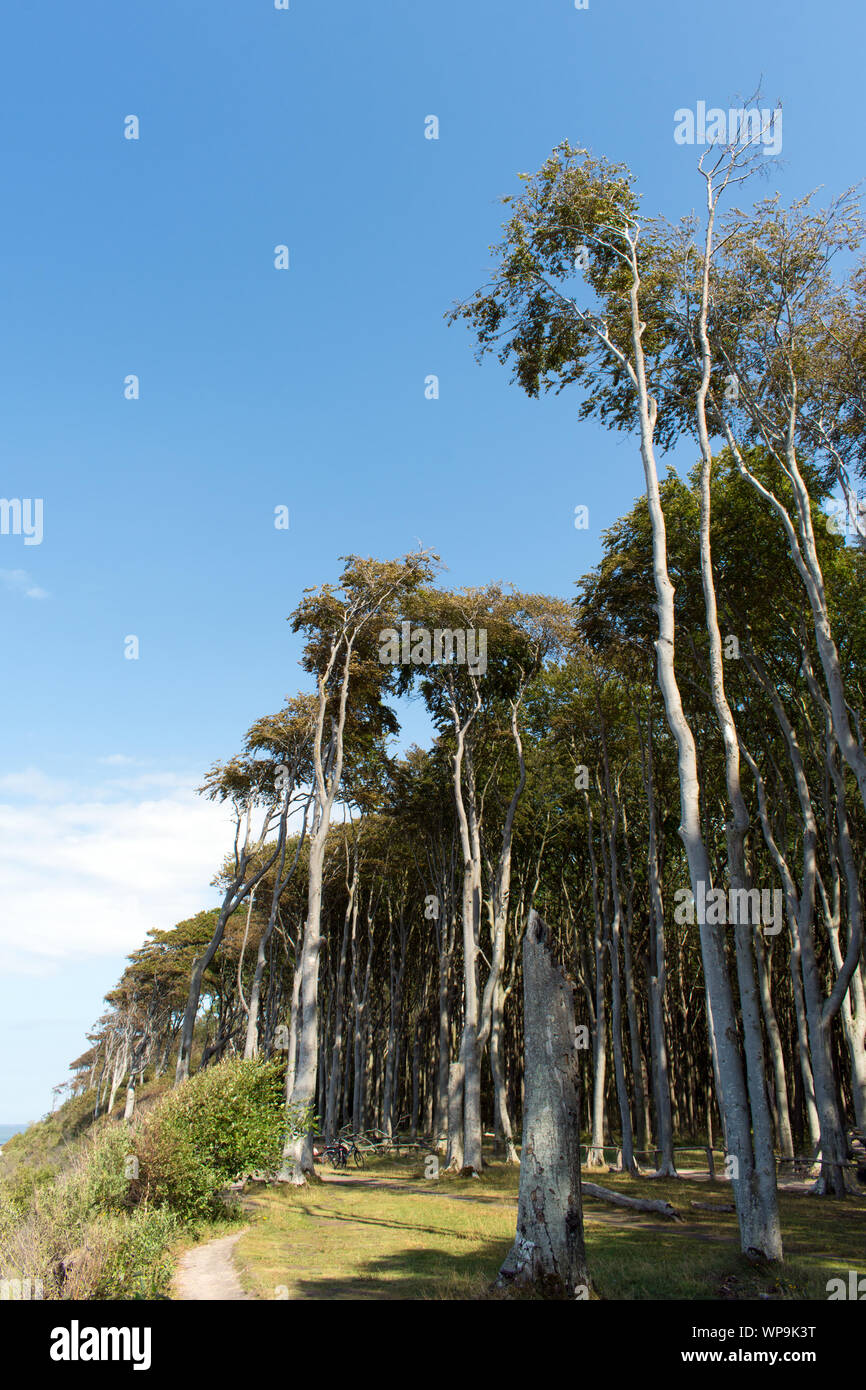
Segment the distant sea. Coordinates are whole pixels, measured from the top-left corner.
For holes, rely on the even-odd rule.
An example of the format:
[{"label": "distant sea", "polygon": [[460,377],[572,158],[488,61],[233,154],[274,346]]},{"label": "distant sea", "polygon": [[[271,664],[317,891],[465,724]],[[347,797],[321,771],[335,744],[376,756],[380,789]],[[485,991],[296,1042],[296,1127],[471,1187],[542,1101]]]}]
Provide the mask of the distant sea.
[{"label": "distant sea", "polygon": [[0,1124],[0,1147],[14,1135],[27,1129],[28,1127],[28,1122],[16,1124]]}]

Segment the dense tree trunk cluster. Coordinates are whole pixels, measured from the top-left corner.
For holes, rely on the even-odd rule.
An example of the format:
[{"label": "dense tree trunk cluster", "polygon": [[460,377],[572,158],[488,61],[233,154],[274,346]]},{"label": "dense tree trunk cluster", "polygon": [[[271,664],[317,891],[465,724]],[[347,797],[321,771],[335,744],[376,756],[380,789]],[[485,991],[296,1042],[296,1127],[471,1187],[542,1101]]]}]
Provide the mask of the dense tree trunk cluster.
[{"label": "dense tree trunk cluster", "polygon": [[[95,1112],[112,1106],[125,1080],[130,1116],[138,1081],[176,1062],[176,1079],[229,1053],[285,1057],[287,1105],[313,1107],[328,1139],[343,1127],[429,1135],[451,1171],[482,1174],[487,1152],[513,1163],[522,1131],[521,1227],[502,1282],[551,1277],[564,1290],[584,1283],[577,1144],[587,1165],[674,1176],[697,1144],[731,1181],[744,1252],[781,1259],[777,1168],[808,1154],[819,1194],[846,1194],[853,1130],[866,1128],[866,989],[862,885],[866,831],[864,540],[827,523],[836,487],[851,508],[851,474],[864,470],[864,272],[840,288],[828,276],[834,250],[855,246],[859,232],[845,200],[820,213],[805,203],[720,214],[724,191],[750,173],[750,151],[729,147],[701,168],[706,187],[705,228],[641,226],[629,171],[562,145],[512,206],[493,284],[458,309],[485,350],[495,346],[530,395],[563,383],[586,389],[581,411],[633,432],[645,493],[605,535],[602,562],[579,581],[574,601],[486,586],[452,591],[435,584],[437,557],[422,553],[386,563],[349,556],[339,584],[308,591],[292,618],[316,689],[251,727],[239,756],[213,768],[204,790],[234,806],[237,831],[219,908],[151,936],[129,965],[75,1070],[78,1085],[93,1087]],[[429,746],[394,752],[400,697],[422,699],[432,728]],[[681,437],[694,439],[699,460],[689,477],[659,476],[658,454]],[[312,1132],[287,1135],[283,1177],[301,1183],[313,1170]],[[546,1214],[530,1211],[528,1162],[552,1203]],[[592,293],[583,308],[574,281],[578,262]]]},{"label": "dense tree trunk cluster", "polygon": [[[101,1110],[182,1055],[190,978],[201,980],[191,1061],[200,1067],[234,1054],[285,1057],[288,1095],[296,1097],[306,1013],[301,983],[312,887],[321,936],[315,998],[316,1032],[307,1085],[326,1137],[345,1127],[428,1135],[454,1169],[483,1170],[482,1140],[503,1159],[515,1160],[524,1111],[523,935],[530,907],[543,912],[550,942],[574,986],[577,1077],[586,1102],[582,1121],[585,1165],[669,1174],[706,1161],[700,1154],[678,1158],[677,1147],[715,1145],[735,1175],[731,1121],[720,1092],[720,1047],[710,1023],[700,924],[679,823],[678,753],[652,680],[651,602],[633,603],[632,586],[652,568],[651,524],[641,502],[610,534],[607,560],[583,582],[566,636],[551,657],[522,667],[520,695],[477,681],[455,729],[450,708],[461,696],[453,670],[437,672],[427,698],[442,727],[430,748],[390,760],[364,749],[326,835],[306,834],[311,784],[297,778],[295,824],[280,832],[286,791],[275,805],[277,836],[249,850],[240,893],[235,856],[223,868],[224,883],[237,902],[152,934],[132,959],[75,1071]],[[864,1121],[864,973],[861,936],[863,809],[829,734],[826,709],[794,587],[781,564],[775,576],[778,606],[771,621],[765,598],[769,573],[719,595],[752,615],[727,678],[738,721],[750,831],[745,842],[748,887],[731,878],[724,748],[715,742],[710,667],[697,638],[680,657],[683,708],[700,754],[701,838],[708,855],[706,919],[730,988],[735,1047],[751,1028],[762,1055],[771,1151],[780,1160],[816,1155],[844,1175],[850,1130]],[[670,478],[659,492],[677,532],[671,546],[683,616],[701,604],[699,568],[691,566],[700,489]],[[715,485],[718,516],[753,503],[736,470],[721,471]],[[827,539],[843,590],[863,558]],[[560,606],[550,603],[542,615],[562,621]],[[743,924],[727,920],[743,904]]]}]

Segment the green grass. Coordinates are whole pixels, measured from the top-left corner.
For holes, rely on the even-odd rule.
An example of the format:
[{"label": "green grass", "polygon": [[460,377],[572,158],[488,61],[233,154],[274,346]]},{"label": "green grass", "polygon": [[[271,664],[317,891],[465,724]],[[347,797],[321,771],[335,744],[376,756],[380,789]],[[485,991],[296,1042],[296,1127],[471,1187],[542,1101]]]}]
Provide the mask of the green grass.
[{"label": "green grass", "polygon": [[[252,1227],[238,1243],[237,1256],[244,1286],[259,1299],[481,1299],[493,1296],[490,1287],[514,1237],[518,1178],[517,1169],[491,1163],[482,1179],[445,1176],[436,1181],[424,1180],[420,1162],[374,1160],[363,1173],[348,1171],[348,1178],[372,1179],[383,1185],[320,1182],[301,1189],[255,1186],[245,1201]],[[593,1297],[612,1300],[669,1299],[707,1300],[752,1298],[825,1300],[827,1279],[854,1269],[866,1274],[866,1196],[842,1202],[782,1192],[780,1202],[786,1258],[782,1271],[754,1267],[739,1254],[735,1215],[694,1209],[690,1201],[730,1201],[730,1185],[695,1180],[659,1181],[593,1171],[589,1178],[632,1195],[670,1200],[684,1218],[681,1223],[633,1213],[587,1198],[584,1203],[587,1252]]]},{"label": "green grass", "polygon": [[[345,1176],[369,1180],[366,1186],[324,1182],[299,1190],[280,1185],[251,1187],[244,1204],[251,1228],[240,1240],[237,1255],[245,1284],[258,1299],[485,1299],[514,1238],[519,1170],[490,1161],[481,1180],[444,1175],[435,1181],[424,1180],[424,1153],[398,1159],[370,1157],[362,1173],[350,1166]],[[827,1299],[826,1282],[851,1270],[866,1275],[866,1193],[843,1202],[780,1192],[785,1262],[779,1272],[755,1267],[740,1256],[735,1215],[692,1208],[691,1201],[730,1202],[730,1184],[692,1178],[676,1180],[635,1179],[601,1170],[588,1171],[587,1178],[632,1195],[667,1199],[681,1212],[681,1224],[633,1213],[584,1198],[586,1243],[593,1297],[611,1300]],[[72,1098],[50,1116],[6,1143],[0,1166],[0,1188],[23,1201],[83,1158],[89,1140],[113,1122],[102,1118],[91,1128],[93,1093]],[[231,1230],[231,1216],[228,1222],[197,1222],[179,1230],[171,1252]],[[143,1112],[171,1085],[169,1076],[140,1088],[136,1110]],[[126,1261],[138,1280],[143,1259],[147,1264],[149,1233],[144,1232]],[[154,1231],[154,1277],[164,1281],[165,1252]],[[119,1093],[112,1120],[120,1117],[125,1096]]]},{"label": "green grass", "polygon": [[463,1297],[467,1289],[481,1293],[507,1250],[513,1235],[514,1201],[508,1192],[473,1193],[471,1200],[460,1200],[461,1181],[440,1181],[435,1192],[405,1164],[386,1165],[379,1161],[358,1178],[389,1181],[397,1185],[385,1187],[323,1182],[300,1189],[256,1187],[248,1206],[254,1225],[239,1241],[237,1252],[244,1285],[259,1298],[287,1297],[323,1299],[385,1299]]},{"label": "green grass", "polygon": [[[592,1280],[602,1297],[614,1299],[721,1299],[754,1298],[827,1300],[826,1280],[852,1268],[866,1273],[866,1197],[852,1197],[843,1202],[780,1191],[779,1200],[785,1256],[783,1267],[779,1272],[757,1268],[740,1255],[735,1213],[706,1212],[691,1206],[692,1201],[723,1203],[732,1201],[729,1183],[688,1180],[630,1179],[622,1174],[605,1174],[601,1185],[635,1196],[657,1197],[670,1202],[683,1218],[682,1224],[647,1217],[637,1226],[632,1215],[589,1199],[585,1200],[588,1256]],[[609,1224],[619,1218],[620,1224],[598,1229],[597,1218],[603,1211]]]}]

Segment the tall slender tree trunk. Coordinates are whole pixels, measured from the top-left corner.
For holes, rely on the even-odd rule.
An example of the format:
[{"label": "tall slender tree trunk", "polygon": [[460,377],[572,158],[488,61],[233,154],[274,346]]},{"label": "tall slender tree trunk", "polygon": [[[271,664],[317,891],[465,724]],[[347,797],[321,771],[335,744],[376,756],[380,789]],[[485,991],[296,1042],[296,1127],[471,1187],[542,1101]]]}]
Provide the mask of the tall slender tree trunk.
[{"label": "tall slender tree trunk", "polygon": [[446,1145],[449,1125],[448,1110],[448,1083],[450,1060],[450,1024],[448,1003],[450,958],[442,942],[439,950],[438,973],[438,1049],[435,1096],[434,1138],[440,1151]]},{"label": "tall slender tree trunk", "polygon": [[660,1158],[657,1167],[657,1177],[677,1176],[673,1148],[673,1124],[668,1053],[665,1028],[665,999],[666,975],[664,918],[658,855],[658,840],[653,761],[652,717],[651,709],[648,716],[646,754],[641,741],[642,768],[647,802],[649,831],[647,856],[650,897],[649,1004],[653,1089],[657,1131],[656,1135]]},{"label": "tall slender tree trunk", "polygon": [[594,961],[595,969],[595,1000],[593,1042],[593,1075],[591,1133],[587,1156],[587,1168],[604,1167],[606,1054],[606,1038],[605,957],[603,928],[599,900],[597,867],[594,846],[592,814],[588,796],[585,792],[584,798],[587,814],[587,832],[592,884]]},{"label": "tall slender tree trunk", "polygon": [[343,1031],[346,970],[350,936],[354,940],[358,909],[356,897],[357,879],[357,849],[344,919],[335,995],[335,1016],[325,1111],[325,1136],[330,1140],[334,1139],[337,1128],[336,1121],[343,1060]]},{"label": "tall slender tree trunk", "polygon": [[500,980],[494,993],[490,1035],[490,1060],[493,1085],[494,1123],[496,1135],[504,1147],[504,1156],[506,1164],[515,1164],[519,1162],[517,1151],[514,1144],[512,1125],[508,1107],[507,1087],[502,1055],[505,993]]},{"label": "tall slender tree trunk", "polygon": [[[710,178],[707,182],[708,215],[698,327],[702,373],[697,395],[696,414],[701,455],[700,494],[700,560],[709,648],[711,700],[724,746],[726,787],[730,816],[726,826],[729,883],[739,904],[747,901],[743,892],[751,887],[746,867],[745,846],[750,819],[741,788],[738,733],[725,690],[721,637],[711,551],[711,493],[712,453],[705,410],[713,366],[708,331],[710,267],[717,200]],[[782,1247],[772,1129],[767,1092],[765,1062],[753,949],[754,925],[740,920],[735,925],[735,945],[749,1106],[751,1113],[751,1136],[743,1130],[737,1136],[740,1183],[748,1183],[752,1238],[758,1233],[757,1249],[769,1259],[782,1259]]]},{"label": "tall slender tree trunk", "polygon": [[[301,948],[297,1063],[291,1092],[286,1095],[291,1106],[313,1107],[315,1103],[318,1072],[318,982],[322,935],[321,926],[322,884],[328,820],[320,814],[310,840],[307,916]],[[301,1186],[314,1172],[312,1130],[300,1135],[288,1133],[284,1149],[281,1179]]]},{"label": "tall slender tree trunk", "polygon": [[758,973],[761,1003],[774,1077],[775,1123],[779,1151],[781,1159],[793,1159],[794,1153],[787,1089],[786,1071],[779,1027],[772,999],[770,972],[766,945],[762,942],[757,945],[758,959]]},{"label": "tall slender tree trunk", "polygon": [[[668,572],[665,522],[661,504],[653,440],[658,409],[647,388],[641,337],[644,330],[639,311],[639,279],[635,250],[631,294],[634,370],[641,434],[641,448],[653,542],[653,574],[656,593],[659,636],[656,645],[658,677],[669,727],[677,747],[681,818],[680,833],[686,851],[692,892],[697,901],[700,890],[711,882],[709,859],[701,828],[699,779],[694,738],[684,712],[674,664],[675,636],[674,589]],[[729,1149],[736,1160],[738,1176],[733,1183],[742,1249],[772,1259],[782,1258],[778,1213],[762,1199],[767,1186],[756,1178],[751,1135],[751,1117],[738,1040],[737,1021],[723,938],[718,928],[707,923],[703,912],[699,925],[706,989],[708,1022],[718,1061],[719,1093]]]}]

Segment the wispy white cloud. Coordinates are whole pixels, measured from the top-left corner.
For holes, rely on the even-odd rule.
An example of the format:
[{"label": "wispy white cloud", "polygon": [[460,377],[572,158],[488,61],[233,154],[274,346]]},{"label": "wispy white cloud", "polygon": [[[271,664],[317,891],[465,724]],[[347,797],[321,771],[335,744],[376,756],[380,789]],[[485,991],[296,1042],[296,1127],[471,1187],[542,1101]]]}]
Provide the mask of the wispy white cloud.
[{"label": "wispy white cloud", "polygon": [[210,883],[232,845],[233,835],[230,812],[195,795],[195,779],[170,772],[147,772],[138,777],[106,778],[83,788],[31,768],[0,777],[0,969],[26,975],[56,971],[68,959],[128,952],[141,945],[150,927],[166,928],[218,900]]},{"label": "wispy white cloud", "polygon": [[0,569],[0,581],[7,590],[19,593],[30,599],[44,599],[50,596],[48,591],[36,585],[32,578],[26,571],[19,569],[12,570]]}]

